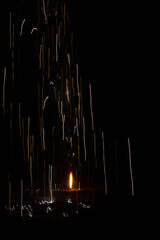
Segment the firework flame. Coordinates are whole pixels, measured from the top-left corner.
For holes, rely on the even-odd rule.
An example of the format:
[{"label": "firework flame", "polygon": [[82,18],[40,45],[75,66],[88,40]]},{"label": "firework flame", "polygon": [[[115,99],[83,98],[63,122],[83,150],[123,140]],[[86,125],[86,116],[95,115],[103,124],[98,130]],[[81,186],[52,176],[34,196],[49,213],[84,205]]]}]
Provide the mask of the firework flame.
[{"label": "firework flame", "polygon": [[70,172],[69,177],[69,188],[72,189],[73,185],[73,176],[72,172]]}]

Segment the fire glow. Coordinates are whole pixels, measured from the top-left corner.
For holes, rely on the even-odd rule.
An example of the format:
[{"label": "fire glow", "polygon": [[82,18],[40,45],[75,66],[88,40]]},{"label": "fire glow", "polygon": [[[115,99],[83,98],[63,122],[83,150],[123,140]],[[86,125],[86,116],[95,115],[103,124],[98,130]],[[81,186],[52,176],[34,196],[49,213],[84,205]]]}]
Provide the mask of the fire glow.
[{"label": "fire glow", "polygon": [[73,185],[73,176],[72,172],[70,172],[69,177],[69,188],[72,189]]}]

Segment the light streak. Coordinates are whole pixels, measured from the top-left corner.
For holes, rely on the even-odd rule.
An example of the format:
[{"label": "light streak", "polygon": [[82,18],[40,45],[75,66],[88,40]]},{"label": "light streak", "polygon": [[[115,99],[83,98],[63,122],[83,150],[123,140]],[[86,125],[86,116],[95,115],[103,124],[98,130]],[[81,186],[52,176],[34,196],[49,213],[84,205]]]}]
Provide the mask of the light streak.
[{"label": "light streak", "polygon": [[50,202],[52,203],[53,202],[53,198],[52,187],[52,165],[49,164],[49,170],[48,177],[49,185],[50,199],[51,199]]},{"label": "light streak", "polygon": [[50,48],[48,48],[48,79],[50,79]]},{"label": "light streak", "polygon": [[66,16],[66,12],[65,3],[64,5],[64,36],[66,33],[66,21],[65,20]]},{"label": "light streak", "polygon": [[95,168],[97,168],[97,157],[96,144],[96,135],[94,131],[94,150],[95,164]]},{"label": "light streak", "polygon": [[12,59],[12,85],[14,82],[14,76],[15,78],[14,72],[15,68],[14,63],[14,24],[13,22],[12,29],[12,55],[11,53]]},{"label": "light streak", "polygon": [[22,36],[23,31],[23,27],[26,20],[24,19],[22,22],[21,27],[20,36]]},{"label": "light streak", "polygon": [[45,4],[44,0],[43,1],[43,9],[45,20],[46,23],[47,21],[47,17],[45,8]]},{"label": "light streak", "polygon": [[79,132],[78,123],[78,118],[76,118],[76,126],[74,128],[74,135],[77,131],[77,138],[79,136]]},{"label": "light streak", "polygon": [[79,78],[78,74],[79,76],[78,71],[78,64],[76,64],[76,74],[77,88],[77,95],[78,97],[80,92],[79,91],[79,83],[78,78]]},{"label": "light streak", "polygon": [[86,147],[85,134],[85,119],[83,115],[83,136],[84,150],[84,158],[86,162]]},{"label": "light streak", "polygon": [[42,63],[42,59],[41,61],[42,55],[42,44],[40,45],[39,58],[39,69],[41,69]]},{"label": "light streak", "polygon": [[13,116],[12,109],[12,102],[10,102],[10,134],[11,148],[11,154],[12,156],[12,152],[13,148],[12,150],[13,144],[13,139],[12,132],[13,128],[12,130],[13,127],[12,124],[13,126],[13,121],[12,120]]},{"label": "light streak", "polygon": [[128,144],[129,156],[129,160],[130,174],[131,179],[132,191],[132,196],[134,196],[134,186],[133,177],[132,168],[131,155],[130,141],[129,137],[128,140]]},{"label": "light streak", "polygon": [[24,120],[22,117],[22,143],[23,155],[23,159],[25,162],[25,149],[24,136]]},{"label": "light streak", "polygon": [[45,131],[43,126],[42,130],[43,142],[43,149],[45,152]]},{"label": "light streak", "polygon": [[32,156],[30,154],[30,174],[31,188],[31,194],[33,194],[33,179],[32,168],[33,170],[32,163]]},{"label": "light streak", "polygon": [[30,34],[34,33],[32,32],[39,30],[35,27],[33,28],[32,29]]},{"label": "light streak", "polygon": [[107,195],[107,181],[106,172],[105,159],[105,149],[104,136],[104,132],[102,132],[102,137],[103,151],[103,164],[104,172],[105,186],[105,195]]},{"label": "light streak", "polygon": [[28,117],[28,128],[27,141],[27,160],[29,163],[30,159],[30,154],[29,149],[30,145],[29,147],[30,137],[30,117]]},{"label": "light streak", "polygon": [[9,181],[8,185],[9,183],[9,212],[11,216],[11,182]]},{"label": "light streak", "polygon": [[43,107],[43,111],[44,110],[47,99],[48,101],[49,96],[47,96],[44,101]]},{"label": "light streak", "polygon": [[56,62],[58,62],[58,34],[56,34]]},{"label": "light streak", "polygon": [[50,171],[50,190],[51,202],[51,204],[53,200],[52,189],[52,166],[51,164]]},{"label": "light streak", "polygon": [[21,193],[20,206],[20,216],[23,217],[23,181],[21,178]]},{"label": "light streak", "polygon": [[21,139],[21,134],[22,130],[20,129],[22,129],[21,124],[21,104],[19,102],[19,125],[20,137]]},{"label": "light streak", "polygon": [[92,130],[94,130],[94,122],[93,113],[92,100],[92,95],[91,84],[89,84],[90,100],[90,108],[91,114],[92,126]]},{"label": "light streak", "polygon": [[6,67],[4,67],[4,76],[3,89],[3,102],[2,106],[4,115],[5,115],[5,88],[6,74]]},{"label": "light streak", "polygon": [[11,31],[12,21],[12,15],[10,11],[9,16],[10,18],[9,29],[10,43],[10,50],[12,46],[12,38],[11,33],[12,35]]},{"label": "light streak", "polygon": [[62,139],[64,142],[65,138],[65,128],[64,130],[65,124],[65,113],[62,118]]}]

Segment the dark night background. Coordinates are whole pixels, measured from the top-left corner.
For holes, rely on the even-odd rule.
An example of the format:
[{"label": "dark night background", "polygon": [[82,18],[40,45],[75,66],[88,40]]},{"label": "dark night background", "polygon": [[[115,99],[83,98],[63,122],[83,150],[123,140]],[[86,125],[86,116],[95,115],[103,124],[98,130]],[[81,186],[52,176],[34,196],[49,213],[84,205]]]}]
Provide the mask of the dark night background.
[{"label": "dark night background", "polygon": [[[157,211],[157,204],[159,197],[159,121],[158,113],[159,111],[159,100],[157,68],[158,68],[157,53],[157,41],[156,14],[152,8],[145,3],[144,4],[128,3],[129,4],[100,1],[87,1],[71,0],[71,27],[74,33],[74,42],[77,53],[77,62],[79,63],[80,73],[83,79],[84,88],[87,93],[85,99],[89,99],[89,91],[88,84],[92,83],[93,106],[95,119],[95,128],[97,132],[97,142],[101,142],[101,132],[104,131],[105,136],[106,158],[106,164],[108,164],[108,170],[112,171],[114,167],[113,161],[114,157],[114,149],[115,139],[117,140],[118,156],[120,165],[119,169],[121,176],[122,192],[131,187],[129,186],[124,186],[128,176],[125,175],[126,164],[128,156],[126,140],[129,136],[131,141],[133,172],[135,184],[135,194],[141,198],[151,202],[155,207],[153,211]],[[5,17],[1,16],[1,38],[2,42],[1,47],[1,62],[2,70],[7,58],[5,50],[7,30],[5,28],[5,20],[9,16],[5,13]],[[18,1],[14,1],[15,4],[5,4],[6,13],[10,9],[14,9]],[[112,182],[114,176],[110,176],[108,181]],[[112,193],[114,185],[108,190]],[[98,152],[102,151],[98,148]]]},{"label": "dark night background", "polygon": [[76,23],[74,27],[80,47],[79,52],[82,69],[85,79],[93,84],[93,98],[96,116],[96,129],[105,131],[105,136],[109,139],[116,137],[123,140],[127,136],[131,137],[131,142],[133,138],[133,152],[135,168],[135,178],[137,178],[137,190],[148,193],[152,197],[159,194],[159,168],[158,153],[159,145],[158,108],[159,96],[158,92],[157,57],[157,16],[155,7],[150,6],[146,3],[105,3],[102,1],[95,1],[91,3],[87,1],[74,1],[75,13],[74,20]]}]

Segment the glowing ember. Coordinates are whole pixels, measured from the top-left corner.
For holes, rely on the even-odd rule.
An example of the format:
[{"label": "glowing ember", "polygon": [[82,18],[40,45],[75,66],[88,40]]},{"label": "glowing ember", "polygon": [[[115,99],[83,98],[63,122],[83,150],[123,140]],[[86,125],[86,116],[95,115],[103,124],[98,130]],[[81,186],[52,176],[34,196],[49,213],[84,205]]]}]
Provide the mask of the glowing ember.
[{"label": "glowing ember", "polygon": [[73,183],[73,176],[72,172],[70,172],[69,177],[69,185],[70,189],[72,189]]}]

